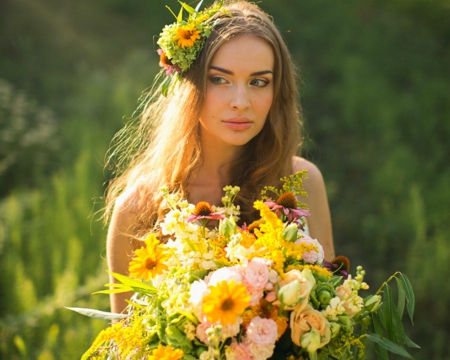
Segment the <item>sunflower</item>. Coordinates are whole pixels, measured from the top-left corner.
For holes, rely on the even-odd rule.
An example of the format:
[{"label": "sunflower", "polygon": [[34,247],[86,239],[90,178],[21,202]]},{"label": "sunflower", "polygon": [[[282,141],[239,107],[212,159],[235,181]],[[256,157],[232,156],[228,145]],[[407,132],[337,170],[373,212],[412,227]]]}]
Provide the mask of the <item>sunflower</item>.
[{"label": "sunflower", "polygon": [[247,292],[247,287],[240,282],[237,282],[237,284],[234,279],[229,282],[225,281],[218,282],[215,286],[210,286],[210,293],[203,297],[203,310],[210,322],[213,323],[219,321],[224,325],[231,325],[236,323],[237,319],[245,310],[249,304],[250,296]]},{"label": "sunflower", "polygon": [[182,358],[184,354],[183,350],[179,349],[174,349],[173,350],[171,346],[164,347],[163,345],[159,344],[157,348],[155,348],[152,352],[152,354],[149,358],[149,360],[178,360]]},{"label": "sunflower", "polygon": [[170,254],[166,251],[158,246],[159,242],[153,233],[145,240],[146,247],[142,247],[135,251],[135,257],[131,261],[129,265],[129,272],[132,277],[148,281],[152,278],[168,269],[167,265],[163,263],[170,258]]},{"label": "sunflower", "polygon": [[190,25],[186,25],[178,27],[176,31],[176,35],[173,38],[173,40],[178,40],[178,41],[177,45],[183,48],[190,47],[194,46],[195,41],[201,38],[199,34],[200,34],[200,31],[196,29],[194,25],[192,24],[188,24]]}]

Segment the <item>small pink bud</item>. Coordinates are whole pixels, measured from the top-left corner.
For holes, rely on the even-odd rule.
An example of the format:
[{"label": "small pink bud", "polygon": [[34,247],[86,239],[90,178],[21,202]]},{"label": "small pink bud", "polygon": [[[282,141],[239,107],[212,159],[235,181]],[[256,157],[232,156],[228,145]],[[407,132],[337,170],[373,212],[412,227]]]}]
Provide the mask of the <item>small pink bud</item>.
[{"label": "small pink bud", "polygon": [[276,298],[276,294],[275,292],[271,292],[267,294],[265,298],[268,302],[272,302],[276,300],[277,296]]}]

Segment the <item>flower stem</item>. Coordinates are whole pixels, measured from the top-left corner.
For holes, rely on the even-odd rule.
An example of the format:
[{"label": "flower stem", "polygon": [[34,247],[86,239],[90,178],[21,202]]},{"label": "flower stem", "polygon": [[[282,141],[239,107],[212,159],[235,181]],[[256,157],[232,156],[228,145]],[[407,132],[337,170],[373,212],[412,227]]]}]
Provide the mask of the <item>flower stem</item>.
[{"label": "flower stem", "polygon": [[396,278],[397,275],[401,273],[398,271],[394,273],[389,279],[384,282],[383,283],[376,293],[375,294],[375,295],[379,295],[382,291],[382,289],[386,286],[387,286],[388,283],[395,278]]}]

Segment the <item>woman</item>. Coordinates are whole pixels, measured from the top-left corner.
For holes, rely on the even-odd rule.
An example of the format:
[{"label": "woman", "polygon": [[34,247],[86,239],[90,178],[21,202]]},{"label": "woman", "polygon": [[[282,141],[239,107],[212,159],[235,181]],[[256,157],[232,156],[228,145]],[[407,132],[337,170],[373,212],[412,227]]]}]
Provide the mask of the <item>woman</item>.
[{"label": "woman", "polygon": [[[224,185],[238,185],[241,189],[237,202],[241,207],[241,222],[249,224],[258,216],[252,206],[265,185],[279,185],[281,177],[306,169],[310,176],[303,184],[309,196],[301,201],[308,203],[312,216],[307,220],[310,236],[321,241],[327,259],[334,254],[330,216],[324,183],[321,173],[313,163],[295,155],[300,142],[300,110],[297,101],[296,71],[287,48],[280,34],[267,15],[255,5],[241,1],[228,3],[203,23],[211,26],[212,30],[191,66],[182,70],[174,64],[163,50],[159,51],[162,64],[168,72],[181,71],[180,81],[169,90],[168,94],[148,103],[142,113],[137,130],[121,146],[127,150],[133,148],[134,153],[127,155],[127,169],[109,185],[107,201],[107,214],[112,213],[107,242],[108,263],[110,271],[126,274],[133,250],[140,246],[138,239],[149,232],[165,212],[159,190],[163,185],[193,203],[204,201],[220,206]],[[201,40],[201,34],[188,24],[175,37],[181,50]],[[126,306],[126,300],[131,294],[112,294],[111,299],[112,312],[121,312]],[[158,96],[152,93],[150,99]]]}]

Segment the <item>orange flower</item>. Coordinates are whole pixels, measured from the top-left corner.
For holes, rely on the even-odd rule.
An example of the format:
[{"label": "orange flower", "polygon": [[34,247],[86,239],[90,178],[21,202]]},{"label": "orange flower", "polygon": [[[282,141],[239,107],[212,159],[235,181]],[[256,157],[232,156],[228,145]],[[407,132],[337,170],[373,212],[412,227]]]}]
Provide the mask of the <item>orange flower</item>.
[{"label": "orange flower", "polygon": [[184,354],[183,350],[179,349],[174,349],[170,346],[165,347],[160,344],[159,344],[157,348],[156,348],[152,351],[152,355],[149,358],[149,360],[178,360],[182,358]]},{"label": "orange flower", "polygon": [[173,40],[178,40],[178,41],[177,45],[182,47],[183,49],[186,47],[192,47],[194,44],[196,40],[200,39],[200,31],[196,29],[194,25],[189,25],[181,26],[177,29],[177,33],[174,37]]}]

